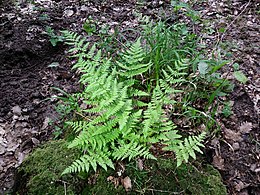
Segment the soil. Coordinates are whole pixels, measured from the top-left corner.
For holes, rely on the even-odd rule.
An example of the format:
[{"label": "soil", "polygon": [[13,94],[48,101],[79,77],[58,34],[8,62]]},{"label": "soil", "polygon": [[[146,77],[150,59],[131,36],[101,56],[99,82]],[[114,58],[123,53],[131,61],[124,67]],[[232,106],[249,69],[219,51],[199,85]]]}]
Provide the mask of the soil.
[{"label": "soil", "polygon": [[[121,30],[137,27],[138,23],[136,12],[138,11],[155,19],[163,12],[165,18],[172,18],[172,13],[169,7],[169,1],[145,1],[141,4],[133,0],[129,1],[118,0],[108,1],[81,1],[67,0],[63,1],[53,0],[36,0],[34,1],[18,1],[14,3],[7,1],[0,2],[0,84],[1,88],[0,95],[0,194],[4,194],[13,187],[15,170],[21,163],[26,155],[35,147],[50,138],[53,130],[49,124],[50,120],[58,123],[58,116],[54,109],[56,100],[47,99],[58,94],[52,87],[58,87],[68,92],[73,92],[78,89],[77,74],[70,70],[72,63],[66,57],[66,46],[60,42],[54,48],[49,41],[49,37],[44,32],[48,25],[56,32],[63,29],[67,29],[83,33],[82,25],[90,15],[101,24],[108,24],[111,32],[119,25]],[[202,14],[203,18],[209,21],[209,27],[215,30],[212,35],[204,38],[208,43],[227,42],[225,46],[220,47],[221,51],[233,53],[228,58],[240,64],[241,69],[250,80],[244,85],[237,83],[229,98],[232,102],[232,117],[218,119],[221,129],[220,136],[209,142],[205,151],[209,161],[219,170],[228,189],[229,194],[260,194],[260,154],[259,101],[260,97],[259,58],[260,49],[259,29],[260,25],[259,16],[259,3],[255,1],[209,1],[206,3],[194,4],[194,8]],[[125,30],[123,36],[131,39],[131,35]],[[52,62],[59,63],[57,67],[49,67]],[[226,32],[222,33],[218,31],[224,25]],[[226,72],[229,72],[232,67],[227,67]]]}]

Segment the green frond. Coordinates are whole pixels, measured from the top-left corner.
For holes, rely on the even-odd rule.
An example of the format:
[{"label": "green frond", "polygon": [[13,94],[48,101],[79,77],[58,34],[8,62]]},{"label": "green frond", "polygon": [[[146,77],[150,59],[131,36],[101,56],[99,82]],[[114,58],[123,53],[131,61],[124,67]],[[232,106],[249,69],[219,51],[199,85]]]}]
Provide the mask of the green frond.
[{"label": "green frond", "polygon": [[88,151],[88,154],[86,154],[80,157],[81,158],[75,161],[68,167],[63,171],[62,175],[69,173],[82,172],[88,172],[90,169],[91,166],[96,172],[98,165],[102,167],[103,169],[107,170],[108,167],[114,169],[114,165],[111,159],[110,158],[109,152],[103,152],[99,150],[95,151]]},{"label": "green frond", "polygon": [[118,67],[118,72],[121,76],[129,78],[142,74],[148,71],[148,70],[152,65],[152,63],[150,62],[146,63],[142,63],[144,58],[146,55],[146,54],[141,45],[141,41],[140,38],[134,43],[133,43],[129,49],[125,51],[125,53],[120,57],[122,57],[122,61],[118,61],[116,62]]},{"label": "green frond", "polygon": [[133,141],[129,143],[121,142],[119,147],[115,148],[112,154],[113,158],[117,160],[122,160],[128,158],[128,160],[130,160],[137,157],[143,157],[149,159],[156,159],[151,153],[150,155],[149,148],[146,147],[136,142]]},{"label": "green frond", "polygon": [[189,137],[184,139],[184,141],[178,142],[169,142],[168,141],[169,145],[163,149],[166,150],[171,150],[175,152],[177,160],[177,166],[180,166],[183,162],[183,161],[187,163],[190,156],[194,159],[196,159],[196,156],[195,151],[201,153],[202,153],[200,147],[204,147],[204,145],[202,143],[206,135],[206,133],[204,132],[198,136],[189,136]]},{"label": "green frond", "polygon": [[129,96],[141,97],[147,96],[151,95],[145,92],[135,88],[131,88],[130,90],[129,88]]}]

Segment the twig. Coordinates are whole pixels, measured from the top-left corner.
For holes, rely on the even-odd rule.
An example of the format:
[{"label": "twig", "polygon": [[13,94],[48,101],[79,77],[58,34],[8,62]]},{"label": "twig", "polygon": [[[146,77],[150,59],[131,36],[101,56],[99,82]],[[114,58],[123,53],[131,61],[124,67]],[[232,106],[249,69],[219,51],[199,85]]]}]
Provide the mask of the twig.
[{"label": "twig", "polygon": [[181,194],[185,191],[178,192],[174,192],[170,191],[162,190],[153,189],[149,188],[150,189],[146,189],[146,190],[154,192],[153,191],[164,193],[174,194],[178,195],[176,194]]},{"label": "twig", "polygon": [[226,32],[226,31],[230,30],[229,29],[234,23],[241,15],[246,9],[249,5],[251,2],[251,0],[248,1],[248,2],[243,9],[234,19],[227,27],[225,30],[225,31],[222,35],[220,41],[222,41]]},{"label": "twig", "polygon": [[64,195],[67,195],[66,188],[66,182],[63,182],[64,186]]},{"label": "twig", "polygon": [[250,0],[245,4],[243,5],[245,5],[243,9],[234,19],[227,27],[223,33],[220,39],[219,38],[216,44],[216,47],[219,43],[219,42],[223,41],[223,39],[225,35],[225,34],[230,28],[234,23],[241,15],[246,9],[249,5],[251,2],[251,0]]},{"label": "twig", "polygon": [[62,182],[64,186],[64,194],[67,195],[66,185],[68,182],[61,180],[57,180],[58,182]]},{"label": "twig", "polygon": [[90,121],[92,120],[88,118],[82,114],[76,111],[75,110],[75,114],[79,115],[80,116],[86,120],[89,121]]}]

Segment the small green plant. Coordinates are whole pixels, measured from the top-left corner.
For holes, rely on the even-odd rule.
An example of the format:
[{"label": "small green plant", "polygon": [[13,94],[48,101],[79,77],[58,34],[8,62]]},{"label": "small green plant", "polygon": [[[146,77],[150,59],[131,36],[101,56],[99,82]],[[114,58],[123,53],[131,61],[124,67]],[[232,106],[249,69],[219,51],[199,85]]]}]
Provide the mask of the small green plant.
[{"label": "small green plant", "polygon": [[58,36],[60,35],[55,34],[54,30],[49,26],[48,25],[45,29],[46,34],[51,38],[49,40],[52,45],[53,46],[55,47],[58,43],[59,42],[63,42],[63,36]]},{"label": "small green plant", "polygon": [[48,14],[42,14],[39,16],[39,20],[46,21],[46,20],[50,20],[50,18]]},{"label": "small green plant", "polygon": [[[213,127],[215,122],[214,120],[215,112],[214,110],[209,110],[212,104],[218,97],[227,95],[233,88],[233,84],[221,76],[221,74],[217,72],[229,62],[225,60],[204,59],[204,50],[199,45],[200,38],[190,32],[191,30],[184,24],[177,24],[170,26],[163,22],[154,23],[146,21],[145,19],[143,27],[143,36],[147,43],[146,47],[147,57],[153,64],[149,71],[149,74],[144,76],[148,89],[156,81],[165,82],[166,80],[169,85],[168,89],[175,89],[178,93],[178,104],[173,111],[172,115],[180,120],[188,119],[193,126],[203,123],[208,127]],[[172,78],[176,78],[173,81]]]},{"label": "small green plant", "polygon": [[185,11],[185,15],[189,17],[194,22],[198,21],[200,19],[199,12],[196,11],[192,9],[190,4],[188,3],[182,2],[178,0],[171,0],[171,4],[173,7],[174,12],[178,13],[179,11],[184,9]]},{"label": "small green plant", "polygon": [[233,65],[234,71],[233,76],[234,74],[235,79],[244,84],[248,81],[248,79],[240,69],[239,71],[239,64],[235,63]]},{"label": "small green plant", "polygon": [[87,34],[91,36],[92,34],[96,32],[96,24],[94,20],[90,17],[85,21],[84,25],[83,23],[83,28]]},{"label": "small green plant", "polygon": [[[89,171],[92,167],[96,172],[98,164],[106,170],[109,167],[114,168],[113,161],[118,160],[131,159],[141,157],[152,159],[156,159],[150,151],[152,144],[157,143],[165,144],[165,150],[175,151],[177,159],[177,166],[180,166],[183,161],[187,162],[190,156],[195,158],[195,151],[201,152],[200,147],[204,147],[201,143],[205,137],[205,132],[198,136],[190,136],[183,139],[163,108],[166,105],[175,103],[170,96],[178,92],[178,90],[171,89],[171,84],[182,82],[180,78],[172,76],[165,71],[165,77],[168,76],[166,80],[160,79],[151,84],[152,86],[148,89],[146,85],[142,85],[141,75],[145,75],[149,73],[154,65],[151,61],[147,61],[147,55],[145,51],[142,47],[140,38],[114,62],[112,60],[101,55],[101,50],[97,50],[95,44],[90,47],[89,43],[84,44],[85,39],[80,38],[76,33],[71,33],[67,31],[63,31],[67,43],[75,46],[69,51],[74,53],[74,57],[78,57],[78,61],[73,67],[81,71],[82,75],[80,81],[85,88],[81,93],[70,95],[73,105],[81,103],[76,109],[80,120],[66,122],[78,135],[71,143],[68,147],[72,148],[76,147],[82,149],[83,155],[63,172],[63,174],[74,172]],[[186,71],[182,62],[176,63],[176,72],[171,69],[167,71],[172,73]]]},{"label": "small green plant", "polygon": [[224,109],[223,107],[222,114],[225,115],[223,116],[227,118],[228,117],[232,114],[232,107],[230,102],[226,102],[224,105]]}]

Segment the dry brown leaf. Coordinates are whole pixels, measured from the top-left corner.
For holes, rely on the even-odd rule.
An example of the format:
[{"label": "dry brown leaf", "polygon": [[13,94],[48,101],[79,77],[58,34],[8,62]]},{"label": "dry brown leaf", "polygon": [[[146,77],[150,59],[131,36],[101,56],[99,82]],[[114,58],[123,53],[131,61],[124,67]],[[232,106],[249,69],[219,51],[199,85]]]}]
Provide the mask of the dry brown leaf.
[{"label": "dry brown leaf", "polygon": [[224,159],[219,155],[215,155],[213,158],[213,163],[214,167],[218,168],[220,170],[224,170]]},{"label": "dry brown leaf", "polygon": [[114,185],[116,189],[119,185],[119,178],[116,178],[112,176],[109,176],[107,179],[108,182],[112,182]]},{"label": "dry brown leaf", "polygon": [[126,177],[123,179],[122,179],[121,183],[122,181],[122,184],[126,191],[130,191],[132,187],[131,180],[128,176]]},{"label": "dry brown leaf", "polygon": [[235,142],[240,141],[242,140],[241,135],[241,133],[239,132],[235,132],[229,129],[225,128],[224,129],[224,137],[229,140],[231,140]]},{"label": "dry brown leaf", "polygon": [[108,178],[107,176],[107,181],[111,181],[115,178],[113,176],[109,176]]},{"label": "dry brown leaf", "polygon": [[250,122],[245,122],[241,124],[239,128],[239,131],[244,134],[248,133],[252,130],[253,124]]},{"label": "dry brown leaf", "polygon": [[243,189],[249,186],[249,184],[246,184],[241,181],[240,181],[235,185],[235,189],[239,192]]},{"label": "dry brown leaf", "polygon": [[137,160],[137,167],[140,168],[138,169],[142,171],[144,167],[143,164],[143,160],[139,158]]}]

